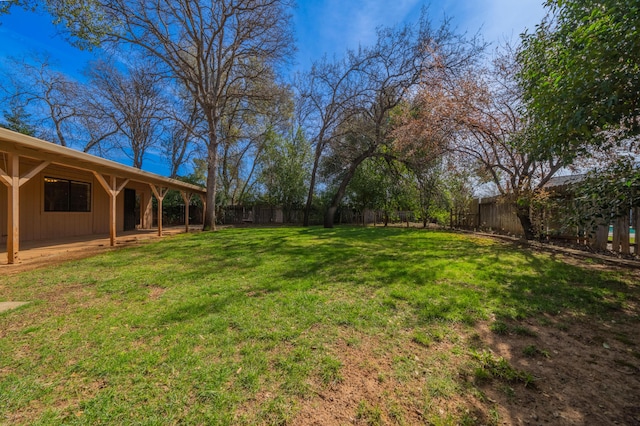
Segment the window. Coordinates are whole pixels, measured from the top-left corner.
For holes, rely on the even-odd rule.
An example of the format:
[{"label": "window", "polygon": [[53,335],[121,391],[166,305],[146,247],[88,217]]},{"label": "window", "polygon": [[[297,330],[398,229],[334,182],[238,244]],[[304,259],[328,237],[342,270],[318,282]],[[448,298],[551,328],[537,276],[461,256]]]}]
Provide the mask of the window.
[{"label": "window", "polygon": [[49,177],[44,177],[44,211],[49,212],[91,212],[91,184],[89,183]]}]

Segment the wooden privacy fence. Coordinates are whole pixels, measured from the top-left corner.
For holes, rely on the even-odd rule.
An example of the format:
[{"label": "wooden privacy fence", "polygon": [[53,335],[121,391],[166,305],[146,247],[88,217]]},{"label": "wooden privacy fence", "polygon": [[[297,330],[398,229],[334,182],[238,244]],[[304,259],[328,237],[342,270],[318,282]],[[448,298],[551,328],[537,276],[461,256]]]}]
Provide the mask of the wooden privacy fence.
[{"label": "wooden privacy fence", "polygon": [[[286,210],[278,206],[258,205],[256,206],[226,206],[221,208],[219,216],[220,220],[223,224],[299,224],[303,222],[304,213],[303,209],[296,209]],[[390,223],[404,223],[416,221],[413,211],[402,211],[386,212],[379,210],[366,209],[362,211],[346,207],[342,207],[337,210],[335,224],[383,224],[386,216]],[[316,225],[323,223],[324,212],[311,211],[310,223]]]},{"label": "wooden privacy fence", "polygon": [[[557,213],[545,212],[541,214],[545,221],[540,226],[539,233],[549,240],[559,239],[589,246],[597,250],[610,250],[617,253],[628,255],[640,255],[640,239],[636,234],[640,227],[640,207],[636,207],[629,210],[627,215],[615,219],[609,224],[599,226],[596,231],[590,233],[576,227],[560,231],[558,225],[550,225],[562,223],[562,219],[557,217]],[[503,202],[497,197],[474,199],[467,209],[451,212],[451,226],[455,228],[487,231],[510,235],[523,236],[524,232],[516,213],[516,209],[512,204]]]},{"label": "wooden privacy fence", "polygon": [[222,209],[221,220],[224,224],[263,224],[284,223],[283,211],[282,208],[269,206],[255,206],[251,207],[237,206],[227,206]]},{"label": "wooden privacy fence", "polygon": [[610,249],[615,252],[623,254],[635,254],[636,256],[640,254],[640,240],[637,233],[640,228],[640,207],[635,207],[629,211],[627,215],[617,218],[612,224],[599,226],[594,235],[589,238],[581,238],[579,242],[590,245],[592,247],[599,250],[604,250],[608,248],[609,240],[611,240],[611,245]]},{"label": "wooden privacy fence", "polygon": [[474,230],[482,230],[504,234],[521,236],[524,235],[523,229],[517,216],[515,208],[512,204],[503,202],[497,197],[473,199],[467,208],[455,210],[451,210],[450,226],[454,228]]}]

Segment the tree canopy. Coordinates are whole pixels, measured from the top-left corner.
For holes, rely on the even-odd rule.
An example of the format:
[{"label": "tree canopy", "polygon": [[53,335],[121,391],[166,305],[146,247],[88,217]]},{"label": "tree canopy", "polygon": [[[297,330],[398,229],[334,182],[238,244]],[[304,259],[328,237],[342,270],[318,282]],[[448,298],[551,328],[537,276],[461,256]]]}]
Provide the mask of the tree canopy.
[{"label": "tree canopy", "polygon": [[640,4],[635,0],[547,0],[548,15],[533,33],[523,35],[523,45],[519,57],[522,67],[519,77],[523,88],[526,107],[537,125],[536,151],[540,155],[551,153],[562,156],[569,163],[576,154],[611,145],[630,137],[637,136],[640,130]]}]

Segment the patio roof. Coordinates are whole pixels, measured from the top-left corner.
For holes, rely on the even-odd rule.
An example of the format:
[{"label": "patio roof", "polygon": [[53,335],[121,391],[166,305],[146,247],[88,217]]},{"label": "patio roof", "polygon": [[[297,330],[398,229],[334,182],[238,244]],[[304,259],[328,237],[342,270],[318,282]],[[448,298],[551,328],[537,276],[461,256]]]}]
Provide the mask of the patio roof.
[{"label": "patio roof", "polygon": [[[205,202],[206,190],[199,186],[168,178],[131,167],[109,160],[5,129],[0,127],[0,153],[3,157],[0,163],[0,182],[8,187],[7,208],[7,249],[8,263],[15,263],[18,258],[19,247],[20,187],[51,164],[91,172],[109,197],[110,245],[114,247],[116,238],[116,198],[130,181],[140,182],[148,185],[158,201],[159,211],[162,211],[162,201],[168,189],[179,190],[187,208],[192,195],[198,195]],[[29,171],[20,171],[20,158],[27,158],[39,163]],[[162,235],[162,215],[159,215],[158,226],[158,235]],[[188,231],[188,209],[186,215],[186,228]]]},{"label": "patio roof", "polygon": [[[205,195],[207,190],[199,186],[168,178],[131,167],[109,160],[49,142],[5,129],[0,127],[0,152],[5,152],[28,158],[49,162],[83,170],[95,171],[102,174],[113,175],[123,178],[189,192],[191,193]],[[0,168],[4,165],[0,164]]]}]

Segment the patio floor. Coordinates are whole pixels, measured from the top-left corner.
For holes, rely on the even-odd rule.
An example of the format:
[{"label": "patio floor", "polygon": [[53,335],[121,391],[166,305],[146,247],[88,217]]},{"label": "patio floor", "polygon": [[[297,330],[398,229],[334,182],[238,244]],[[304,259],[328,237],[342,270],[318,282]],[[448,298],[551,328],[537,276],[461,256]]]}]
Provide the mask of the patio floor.
[{"label": "patio floor", "polygon": [[[20,242],[19,263],[7,264],[7,257],[6,244],[0,245],[0,275],[19,272],[53,264],[63,263],[67,261],[91,256],[102,252],[136,244],[145,240],[158,239],[157,228],[123,232],[118,235],[115,248],[109,245],[109,235],[93,235],[74,237],[70,237],[48,240]],[[163,237],[185,232],[185,227],[182,225],[174,227],[163,227]],[[196,232],[200,229],[197,224],[189,232]]]}]

